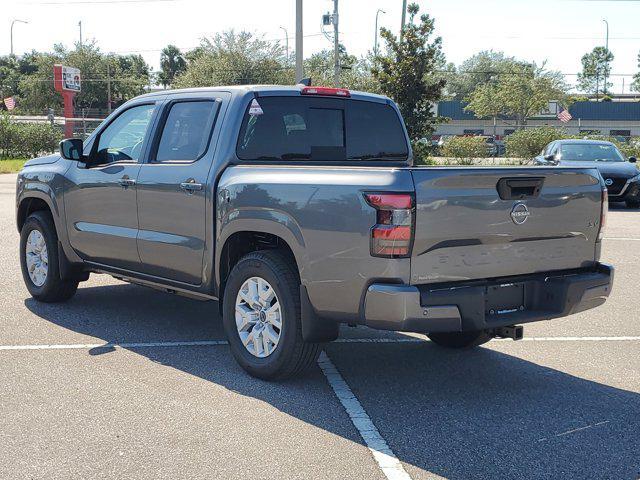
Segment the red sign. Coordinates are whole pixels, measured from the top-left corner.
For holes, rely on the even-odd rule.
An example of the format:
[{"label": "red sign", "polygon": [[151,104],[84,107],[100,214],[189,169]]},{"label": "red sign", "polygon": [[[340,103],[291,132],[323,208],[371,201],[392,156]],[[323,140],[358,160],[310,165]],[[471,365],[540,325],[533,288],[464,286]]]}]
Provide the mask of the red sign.
[{"label": "red sign", "polygon": [[60,92],[64,91],[81,92],[81,73],[79,69],[73,67],[69,67],[61,65],[54,65],[54,77],[55,89]]},{"label": "red sign", "polygon": [[55,90],[61,93],[63,97],[64,106],[65,128],[65,137],[70,139],[73,135],[73,121],[74,113],[73,100],[75,95],[81,91],[81,83],[80,70],[76,68],[59,65],[54,65],[54,86]]}]

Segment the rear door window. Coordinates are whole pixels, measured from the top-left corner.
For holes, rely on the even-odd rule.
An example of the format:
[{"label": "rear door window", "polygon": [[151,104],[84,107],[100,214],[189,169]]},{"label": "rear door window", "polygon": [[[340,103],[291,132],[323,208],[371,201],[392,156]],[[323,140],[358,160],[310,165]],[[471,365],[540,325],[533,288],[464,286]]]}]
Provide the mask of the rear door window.
[{"label": "rear door window", "polygon": [[200,158],[207,150],[219,103],[213,101],[182,101],[175,103],[171,106],[162,130],[155,158],[155,162],[184,161],[194,161]]},{"label": "rear door window", "polygon": [[372,102],[331,98],[263,97],[252,102],[245,114],[237,145],[237,155],[242,160],[306,160],[313,161],[406,160],[408,153],[406,139],[399,116],[390,105]]}]

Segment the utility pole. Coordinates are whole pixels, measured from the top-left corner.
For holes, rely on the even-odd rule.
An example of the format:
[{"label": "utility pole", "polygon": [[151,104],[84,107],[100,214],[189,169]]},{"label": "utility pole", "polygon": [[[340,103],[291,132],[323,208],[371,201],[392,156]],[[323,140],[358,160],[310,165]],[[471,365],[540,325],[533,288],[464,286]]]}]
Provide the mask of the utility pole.
[{"label": "utility pole", "polygon": [[400,37],[400,42],[402,42],[405,24],[406,20],[407,0],[403,0],[403,4],[401,24]]},{"label": "utility pole", "polygon": [[608,66],[608,62],[606,62],[606,58],[608,57],[609,51],[609,25],[607,20],[603,18],[603,21],[606,25],[606,36],[605,45],[606,53],[605,62],[604,81],[604,85],[603,90],[604,94],[607,94],[607,82]]},{"label": "utility pole", "polygon": [[374,55],[377,56],[378,54],[378,32],[379,34],[378,27],[378,19],[379,13],[386,13],[385,10],[379,9],[378,9],[376,13],[375,24],[375,28],[374,49]]},{"label": "utility pole", "polygon": [[21,23],[26,24],[29,22],[22,20],[18,19],[14,19],[11,23],[10,30],[10,54],[12,57],[14,53],[13,36],[13,28],[15,23]]},{"label": "utility pole", "polygon": [[339,25],[338,4],[338,0],[334,0],[333,27],[334,25],[334,85],[337,89],[340,85],[340,68],[339,45]]},{"label": "utility pole", "polygon": [[107,99],[108,103],[107,108],[109,114],[111,113],[112,109],[111,89],[110,72],[110,67],[108,63],[107,64]]},{"label": "utility pole", "polygon": [[303,16],[303,0],[296,0],[296,68],[295,72],[296,80],[295,78],[296,83],[300,81],[304,77],[303,64],[303,24],[302,20]]},{"label": "utility pole", "polygon": [[285,32],[285,39],[286,61],[286,65],[289,65],[289,39],[288,32],[286,28],[282,26],[278,27],[281,29]]},{"label": "utility pole", "polygon": [[82,33],[82,21],[80,21],[78,22],[79,30],[79,44],[82,49],[83,44]]}]

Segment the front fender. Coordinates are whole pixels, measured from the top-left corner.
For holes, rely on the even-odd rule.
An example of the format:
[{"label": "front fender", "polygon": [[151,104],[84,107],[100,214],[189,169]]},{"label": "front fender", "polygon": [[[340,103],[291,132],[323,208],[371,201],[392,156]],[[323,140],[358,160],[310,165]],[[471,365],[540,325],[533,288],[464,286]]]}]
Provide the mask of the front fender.
[{"label": "front fender", "polygon": [[33,167],[25,168],[18,176],[16,190],[16,225],[19,232],[26,216],[25,211],[29,201],[36,199],[41,200],[46,204],[52,215],[58,238],[66,256],[71,262],[82,262],[69,243],[65,221],[66,217],[64,206],[64,173],[69,166],[57,162],[49,165],[39,166],[37,170]]}]

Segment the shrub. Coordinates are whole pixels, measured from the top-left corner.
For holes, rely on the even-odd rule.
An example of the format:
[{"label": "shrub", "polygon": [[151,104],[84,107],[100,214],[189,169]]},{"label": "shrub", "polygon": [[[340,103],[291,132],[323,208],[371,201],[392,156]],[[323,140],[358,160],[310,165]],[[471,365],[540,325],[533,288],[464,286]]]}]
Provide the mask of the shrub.
[{"label": "shrub", "polygon": [[432,149],[428,142],[424,141],[417,141],[412,143],[412,149],[414,161],[414,165],[433,165],[434,163],[431,157]]},{"label": "shrub", "polygon": [[526,158],[532,158],[538,155],[548,143],[560,139],[567,138],[566,131],[552,127],[544,126],[534,128],[519,130],[507,136],[505,141],[506,149],[506,154],[509,157]]},{"label": "shrub", "polygon": [[10,158],[27,157],[34,157],[38,155],[55,151],[59,142],[63,136],[60,129],[47,123],[21,123],[13,122],[8,115],[2,114],[0,117],[0,157]]},{"label": "shrub", "polygon": [[487,157],[488,149],[485,137],[475,136],[476,137],[468,136],[466,137],[453,137],[446,140],[442,148],[443,155],[447,157],[451,157],[459,159],[464,159],[469,160],[473,158]]}]

